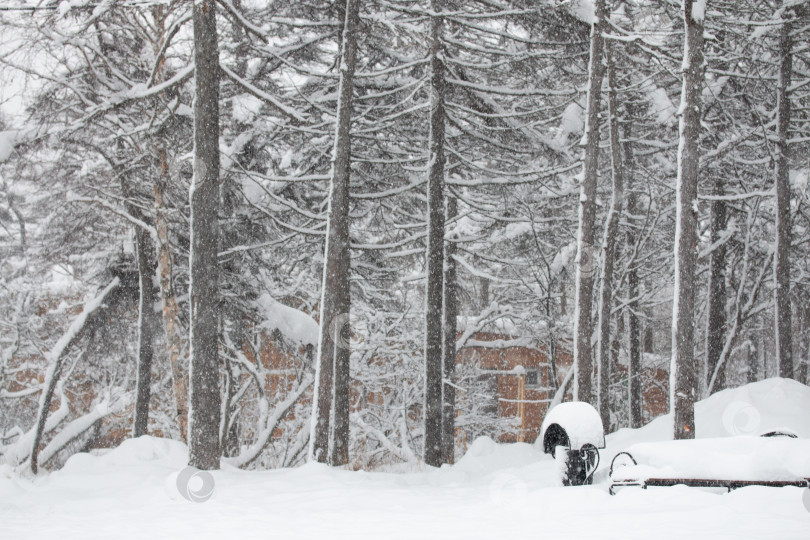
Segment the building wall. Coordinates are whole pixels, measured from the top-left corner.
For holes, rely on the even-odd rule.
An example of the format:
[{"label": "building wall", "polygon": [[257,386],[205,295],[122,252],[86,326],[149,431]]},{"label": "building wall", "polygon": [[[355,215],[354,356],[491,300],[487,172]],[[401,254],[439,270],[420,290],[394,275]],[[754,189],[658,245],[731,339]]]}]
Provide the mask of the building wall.
[{"label": "building wall", "polygon": [[[519,426],[517,434],[505,433],[498,437],[501,442],[534,442],[539,435],[543,419],[558,387],[562,384],[565,375],[574,363],[568,343],[560,343],[555,347],[553,368],[550,362],[546,347],[537,348],[526,346],[503,346],[516,341],[512,336],[489,333],[480,333],[475,336],[475,346],[463,349],[458,355],[457,365],[477,361],[480,368],[488,375],[497,378],[498,415],[503,418],[515,418]],[[645,419],[650,420],[668,412],[668,371],[659,368],[645,367],[643,375],[643,411]],[[530,373],[537,372],[537,382],[533,385]],[[617,373],[627,372],[625,366],[616,366]],[[571,401],[572,395],[569,389],[563,401]],[[489,342],[492,346],[480,346],[481,342]],[[552,374],[556,370],[556,385]]]}]

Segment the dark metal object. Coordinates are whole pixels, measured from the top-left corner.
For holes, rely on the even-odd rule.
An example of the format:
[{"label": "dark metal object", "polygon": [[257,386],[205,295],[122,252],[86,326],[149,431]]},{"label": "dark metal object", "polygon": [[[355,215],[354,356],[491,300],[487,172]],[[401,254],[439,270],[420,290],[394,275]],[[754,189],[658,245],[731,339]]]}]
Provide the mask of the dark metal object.
[{"label": "dark metal object", "polygon": [[614,488],[618,487],[637,486],[645,489],[648,487],[670,487],[678,485],[684,485],[689,487],[716,488],[726,488],[729,492],[734,489],[753,486],[776,487],[785,487],[792,486],[801,488],[810,487],[810,478],[801,480],[783,481],[751,480],[695,479],[691,478],[650,478],[643,480],[633,480],[614,482],[610,486],[609,491],[611,495],[615,494]]},{"label": "dark metal object", "polygon": [[580,449],[566,449],[566,469],[564,474],[562,480],[564,486],[572,486],[591,485],[593,482],[593,475],[599,463],[599,453],[595,446],[587,444]]}]

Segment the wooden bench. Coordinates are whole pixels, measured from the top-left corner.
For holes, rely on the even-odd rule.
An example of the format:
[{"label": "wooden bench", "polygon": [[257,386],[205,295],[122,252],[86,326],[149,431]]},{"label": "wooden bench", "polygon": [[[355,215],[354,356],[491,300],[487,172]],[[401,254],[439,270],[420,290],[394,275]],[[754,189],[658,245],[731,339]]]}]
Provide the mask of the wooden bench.
[{"label": "wooden bench", "polygon": [[726,488],[729,492],[733,489],[752,486],[779,487],[784,487],[793,486],[803,488],[810,487],[810,478],[795,480],[731,480],[709,479],[681,478],[648,478],[643,480],[633,481],[631,480],[612,482],[609,491],[611,495],[615,495],[615,488],[631,486],[641,487],[645,489],[648,487],[670,487],[678,485],[684,485],[690,487],[715,488]]},{"label": "wooden bench", "polygon": [[[796,439],[794,434],[780,433],[768,433],[762,438],[727,438],[714,440],[672,441],[657,443],[644,443],[628,448],[635,453],[638,449],[644,461],[653,462],[652,466],[646,465],[639,466],[636,458],[627,451],[618,453],[612,460],[609,472],[611,483],[608,491],[613,496],[618,488],[634,486],[645,489],[649,487],[670,487],[678,485],[703,488],[723,488],[729,491],[749,486],[810,488],[810,460],[807,456],[810,445],[808,439]],[[754,466],[749,469],[744,467],[734,470],[727,462],[751,457]],[[687,463],[681,458],[681,452],[687,449],[691,462]],[[786,436],[789,440],[774,441],[774,436]],[[793,461],[793,467],[785,466],[785,461]],[[779,451],[773,455],[767,454],[770,449]],[[716,455],[711,451],[713,447],[717,449]]]}]

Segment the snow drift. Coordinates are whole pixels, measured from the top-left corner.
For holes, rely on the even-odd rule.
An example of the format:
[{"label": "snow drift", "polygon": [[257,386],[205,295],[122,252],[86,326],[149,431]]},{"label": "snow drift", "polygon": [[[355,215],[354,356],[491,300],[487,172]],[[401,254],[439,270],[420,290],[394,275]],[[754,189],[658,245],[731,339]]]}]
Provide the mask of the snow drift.
[{"label": "snow drift", "polygon": [[[605,485],[560,488],[554,460],[534,444],[498,444],[487,438],[476,440],[458,464],[437,469],[416,467],[404,474],[356,472],[312,464],[298,468],[267,471],[241,471],[225,464],[221,471],[213,471],[214,497],[201,504],[190,502],[178,492],[178,479],[187,462],[187,448],[179,442],[147,437],[129,440],[112,451],[73,455],[62,470],[30,480],[18,477],[9,466],[0,466],[0,517],[4,538],[191,538],[200,539],[243,538],[470,538],[491,539],[540,535],[545,538],[787,538],[804,539],[810,529],[810,511],[804,507],[801,488],[744,488],[727,495],[680,487],[652,490],[626,489],[611,498]],[[688,449],[669,455],[652,455],[654,459],[675,460],[700,454],[700,443],[722,437],[730,444],[739,439],[758,441],[756,437],[734,431],[789,427],[805,437],[810,427],[810,389],[792,381],[774,379],[722,392],[698,404],[698,440]],[[608,453],[637,444],[671,439],[670,421],[665,416],[638,430],[623,430],[607,436]],[[738,402],[751,407],[744,419],[735,419],[742,409]],[[738,448],[738,467],[745,468],[744,448]]]}]

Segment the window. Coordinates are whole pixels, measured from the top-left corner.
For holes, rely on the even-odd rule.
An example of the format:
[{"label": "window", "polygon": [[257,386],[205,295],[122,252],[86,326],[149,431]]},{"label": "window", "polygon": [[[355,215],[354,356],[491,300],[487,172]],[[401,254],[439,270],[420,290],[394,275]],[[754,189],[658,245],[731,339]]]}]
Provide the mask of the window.
[{"label": "window", "polygon": [[526,387],[535,387],[539,385],[539,371],[536,369],[531,369],[526,371],[525,382]]}]

